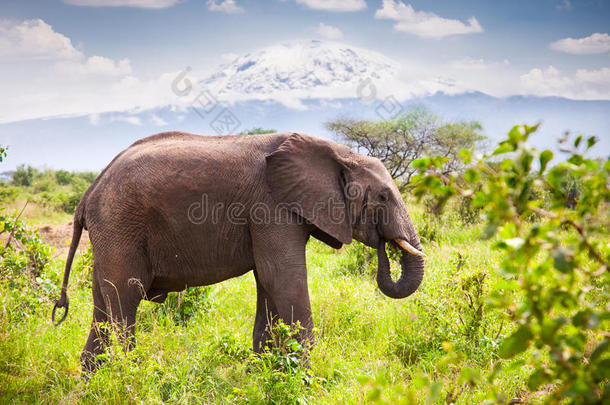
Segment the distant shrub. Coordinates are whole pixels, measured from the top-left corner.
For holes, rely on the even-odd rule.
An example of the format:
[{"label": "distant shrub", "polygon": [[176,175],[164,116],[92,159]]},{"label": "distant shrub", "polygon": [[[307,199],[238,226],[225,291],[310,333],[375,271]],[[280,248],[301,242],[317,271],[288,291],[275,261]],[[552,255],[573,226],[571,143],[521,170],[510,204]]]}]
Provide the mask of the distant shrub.
[{"label": "distant shrub", "polygon": [[55,178],[58,184],[62,185],[66,185],[70,183],[71,182],[73,178],[73,174],[65,170],[59,170],[55,172]]},{"label": "distant shrub", "polygon": [[12,175],[12,184],[18,186],[29,186],[33,184],[34,179],[38,173],[38,170],[28,165],[27,168],[24,164],[19,165]]},{"label": "distant shrub", "polygon": [[471,225],[480,222],[481,218],[480,217],[481,211],[480,207],[475,207],[472,203],[472,199],[465,197],[461,197],[458,201],[457,211],[460,219],[463,224],[467,225]]},{"label": "distant shrub", "polygon": [[245,131],[243,131],[239,134],[246,135],[256,135],[272,133],[278,132],[274,129],[265,129],[260,127],[256,127]]}]

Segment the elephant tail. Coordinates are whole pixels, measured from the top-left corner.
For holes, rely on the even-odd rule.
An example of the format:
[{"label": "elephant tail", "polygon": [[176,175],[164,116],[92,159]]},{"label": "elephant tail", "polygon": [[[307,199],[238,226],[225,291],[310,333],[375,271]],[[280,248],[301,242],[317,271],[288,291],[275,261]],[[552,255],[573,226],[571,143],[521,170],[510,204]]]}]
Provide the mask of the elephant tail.
[{"label": "elephant tail", "polygon": [[[67,288],[71,267],[81,236],[84,223],[84,216],[83,218],[84,205],[82,199],[76,210],[73,223],[73,234],[65,267],[60,298],[56,302],[51,313],[52,321],[56,327],[63,322],[67,316],[69,307],[69,301],[67,295]],[[55,321],[55,316],[57,308],[65,308],[65,311],[63,315],[59,320]]]}]

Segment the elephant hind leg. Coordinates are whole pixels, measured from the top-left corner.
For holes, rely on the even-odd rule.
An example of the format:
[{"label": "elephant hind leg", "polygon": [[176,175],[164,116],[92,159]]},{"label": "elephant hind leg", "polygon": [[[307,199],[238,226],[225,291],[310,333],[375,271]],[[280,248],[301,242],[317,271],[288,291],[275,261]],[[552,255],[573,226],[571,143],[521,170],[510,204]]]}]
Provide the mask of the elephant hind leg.
[{"label": "elephant hind leg", "polygon": [[253,349],[254,353],[260,353],[268,346],[268,342],[271,338],[270,331],[277,320],[279,316],[277,309],[273,301],[262,285],[255,270],[254,274],[257,286],[257,301],[256,314],[253,332]]},{"label": "elephant hind leg", "polygon": [[137,308],[141,300],[146,296],[145,292],[150,288],[151,282],[146,260],[138,254],[130,254],[123,251],[120,258],[115,255],[110,255],[97,251],[95,253],[93,278],[94,278],[93,298],[94,302],[94,311],[92,327],[88,340],[83,350],[82,356],[83,370],[88,371],[94,371],[98,365],[95,361],[95,357],[103,351],[108,342],[110,329],[116,333],[119,340],[125,350],[131,350],[135,344],[135,325]]},{"label": "elephant hind leg", "polygon": [[88,338],[81,355],[81,364],[85,372],[93,372],[98,368],[99,364],[95,357],[103,352],[108,343],[108,335],[105,323],[109,321],[106,310],[106,305],[103,299],[99,283],[98,283],[94,276],[92,291],[93,289],[93,314],[90,332]]},{"label": "elephant hind leg", "polygon": [[141,287],[131,279],[121,280],[110,280],[106,279],[101,282],[101,291],[112,327],[125,350],[131,350],[135,345],[135,326],[137,309],[141,300],[145,297]]}]

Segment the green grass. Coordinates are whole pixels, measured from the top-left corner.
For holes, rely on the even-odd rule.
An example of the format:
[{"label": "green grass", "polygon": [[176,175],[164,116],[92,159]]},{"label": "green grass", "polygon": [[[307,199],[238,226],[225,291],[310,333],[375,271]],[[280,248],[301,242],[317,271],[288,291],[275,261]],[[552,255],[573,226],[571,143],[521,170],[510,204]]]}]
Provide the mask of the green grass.
[{"label": "green grass", "polygon": [[[176,321],[176,307],[143,302],[138,312],[137,349],[126,355],[116,345],[107,352],[110,361],[88,380],[81,375],[79,357],[88,332],[92,307],[86,260],[78,258],[70,280],[70,315],[59,328],[50,323],[50,313],[63,270],[64,258],[55,259],[42,276],[49,280],[46,290],[34,285],[13,287],[7,277],[0,284],[0,401],[6,403],[208,403],[212,402],[261,403],[358,403],[365,400],[370,384],[381,384],[386,396],[404,386],[409,387],[418,376],[425,375],[432,380],[453,378],[451,370],[444,373],[438,363],[446,353],[442,342],[450,342],[466,356],[462,364],[476,367],[486,376],[495,358],[498,339],[510,332],[511,324],[502,321],[502,315],[486,305],[482,295],[483,312],[475,331],[465,328],[475,315],[465,296],[464,283],[473,276],[484,273],[483,295],[505,283],[494,272],[500,256],[490,249],[490,243],[477,240],[478,226],[462,226],[455,219],[445,218],[443,232],[423,245],[428,257],[424,283],[414,295],[404,300],[391,300],[380,293],[369,270],[375,263],[355,272],[345,271],[365,249],[354,244],[338,252],[317,241],[310,241],[307,252],[309,283],[316,334],[315,344],[310,351],[311,380],[305,383],[303,378],[254,368],[250,352],[256,293],[252,273],[209,287],[209,293],[194,302],[192,315],[185,324]],[[525,371],[517,369],[502,376],[505,390],[508,396],[517,396],[524,387]],[[458,403],[481,402],[487,394],[483,388],[472,387],[465,390],[458,398]],[[417,227],[435,227],[420,209],[416,208],[412,214]]]},{"label": "green grass", "polygon": [[[107,350],[105,365],[88,379],[81,373],[79,357],[88,333],[92,309],[90,251],[76,257],[69,284],[70,314],[61,327],[54,327],[49,319],[54,300],[58,295],[66,257],[56,257],[36,279],[6,260],[0,263],[0,403],[362,403],[371,400],[382,404],[423,402],[431,390],[429,381],[441,382],[435,402],[443,404],[448,394],[458,404],[480,403],[489,397],[488,384],[454,384],[459,373],[468,368],[476,369],[486,379],[500,361],[497,354],[499,342],[516,328],[504,312],[490,305],[489,294],[507,294],[516,287],[497,273],[502,254],[492,249],[493,241],[479,240],[482,224],[463,225],[455,208],[439,219],[427,213],[421,206],[409,202],[411,214],[428,256],[424,281],[416,293],[405,300],[393,300],[380,293],[374,280],[375,252],[355,242],[337,252],[312,238],[307,248],[309,286],[316,333],[315,345],[309,350],[311,371],[299,366],[293,373],[277,368],[273,355],[256,357],[250,353],[257,291],[252,273],[208,287],[187,291],[179,308],[175,293],[162,305],[143,301],[138,313],[135,351],[125,354],[117,344]],[[527,394],[526,384],[531,369],[521,366],[518,359],[502,362],[503,367],[495,383],[507,399],[516,397],[535,402],[543,393]],[[65,223],[71,219],[60,210],[33,205],[23,216],[31,226]],[[5,212],[16,209],[16,202],[4,203]],[[395,262],[393,272],[399,271]]]}]

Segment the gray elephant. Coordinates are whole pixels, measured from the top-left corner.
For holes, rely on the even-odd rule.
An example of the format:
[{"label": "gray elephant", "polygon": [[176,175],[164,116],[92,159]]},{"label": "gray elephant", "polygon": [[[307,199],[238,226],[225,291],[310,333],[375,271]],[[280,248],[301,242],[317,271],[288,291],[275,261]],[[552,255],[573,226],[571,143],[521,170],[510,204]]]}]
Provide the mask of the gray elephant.
[{"label": "gray elephant", "polygon": [[[253,350],[258,353],[268,343],[268,320],[299,321],[303,328],[298,338],[305,341],[313,339],[305,253],[306,242],[311,235],[336,249],[355,240],[378,250],[377,285],[384,294],[393,298],[407,297],[419,287],[424,273],[424,257],[418,237],[400,194],[390,175],[379,160],[356,153],[344,146],[322,139],[298,133],[281,133],[252,136],[205,136],[176,132],[165,132],[137,141],[114,158],[84,194],[75,212],[73,235],[67,260],[60,298],[52,309],[65,308],[64,320],[68,309],[67,286],[71,265],[83,228],[88,229],[94,255],[92,288],[94,309],[91,330],[81,356],[84,370],[93,371],[97,366],[95,358],[108,342],[108,335],[97,325],[108,321],[122,330],[129,348],[134,342],[136,311],[141,299],[162,302],[170,291],[181,291],[187,286],[209,285],[253,271],[257,286],[257,305],[253,336]],[[402,272],[400,280],[392,281],[385,246],[387,240],[400,247]]]}]

